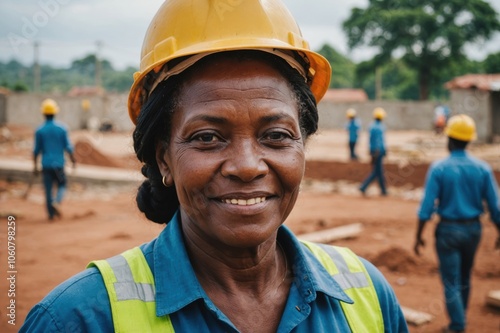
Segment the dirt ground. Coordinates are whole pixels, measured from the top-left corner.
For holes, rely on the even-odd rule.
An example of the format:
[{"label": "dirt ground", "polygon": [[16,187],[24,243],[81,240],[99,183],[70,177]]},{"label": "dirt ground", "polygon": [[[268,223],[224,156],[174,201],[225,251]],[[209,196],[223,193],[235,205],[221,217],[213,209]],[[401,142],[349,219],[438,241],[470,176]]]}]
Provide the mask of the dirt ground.
[{"label": "dirt ground", "polygon": [[[369,170],[365,136],[361,137],[360,162],[348,163],[344,133],[337,131],[322,132],[309,142],[307,172],[299,199],[286,224],[298,235],[309,232],[358,222],[363,224],[363,231],[355,238],[338,241],[334,244],[349,247],[358,254],[372,261],[384,274],[393,287],[402,305],[431,314],[434,318],[430,323],[420,326],[410,326],[410,332],[439,332],[447,322],[442,289],[438,275],[433,243],[434,222],[427,227],[424,236],[428,243],[421,257],[414,256],[412,250],[416,224],[416,211],[421,197],[423,180],[429,161],[446,155],[445,139],[426,132],[389,132],[387,136],[389,151],[387,162],[389,186],[389,197],[379,197],[376,185],[369,188],[368,197],[363,197],[356,191],[360,181]],[[26,188],[26,183],[0,180],[0,210],[1,214],[0,251],[1,282],[0,287],[0,332],[17,332],[30,308],[59,283],[83,269],[90,260],[109,257],[154,238],[161,231],[161,227],[146,220],[135,206],[135,186],[111,185],[105,186],[71,183],[63,207],[63,218],[51,224],[46,219],[42,186],[36,183],[27,199],[21,198]],[[486,214],[483,218],[483,236],[476,259],[470,308],[468,312],[469,332],[500,332],[500,310],[485,306],[485,298],[489,290],[500,289],[500,252],[493,249],[496,233]],[[95,134],[76,132],[71,135],[74,142],[79,142],[80,163],[84,163],[131,168],[140,168],[131,156],[129,133]],[[7,259],[5,251],[7,238],[7,223],[9,214],[16,217],[16,327],[7,323]],[[0,140],[0,155],[29,159],[31,146],[30,131],[10,127],[9,139]],[[500,145],[474,145],[471,149],[472,153],[488,161],[495,169],[499,180]]]}]

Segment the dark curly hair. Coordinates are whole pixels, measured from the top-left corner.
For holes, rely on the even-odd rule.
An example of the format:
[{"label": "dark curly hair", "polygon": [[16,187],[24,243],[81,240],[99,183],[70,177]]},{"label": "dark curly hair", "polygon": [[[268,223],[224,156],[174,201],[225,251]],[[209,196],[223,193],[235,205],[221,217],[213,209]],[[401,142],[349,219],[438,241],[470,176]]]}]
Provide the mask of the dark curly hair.
[{"label": "dark curly hair", "polygon": [[143,163],[142,174],[147,178],[138,189],[136,200],[138,207],[146,216],[149,220],[161,224],[167,224],[178,209],[179,205],[175,185],[167,188],[162,183],[162,177],[156,161],[156,149],[159,144],[164,144],[168,146],[171,132],[171,117],[176,108],[181,87],[187,73],[192,72],[215,57],[219,57],[223,54],[233,59],[241,60],[261,60],[269,64],[280,73],[289,83],[296,97],[298,105],[300,126],[303,137],[307,139],[312,134],[317,131],[318,121],[318,112],[315,98],[303,76],[280,57],[266,52],[249,50],[242,51],[231,51],[209,55],[200,60],[181,74],[171,77],[157,86],[141,109],[133,135],[134,147],[137,157]]}]

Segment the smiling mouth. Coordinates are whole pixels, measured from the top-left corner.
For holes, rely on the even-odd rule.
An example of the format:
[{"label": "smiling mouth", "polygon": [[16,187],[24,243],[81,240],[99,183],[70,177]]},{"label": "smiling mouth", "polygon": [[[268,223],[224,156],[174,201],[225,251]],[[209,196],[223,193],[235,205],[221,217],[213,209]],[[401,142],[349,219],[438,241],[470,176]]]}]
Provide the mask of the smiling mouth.
[{"label": "smiling mouth", "polygon": [[243,199],[226,199],[220,200],[224,203],[233,205],[244,206],[249,206],[254,205],[265,202],[266,201],[266,197],[258,197],[256,198],[252,198],[247,200]]}]

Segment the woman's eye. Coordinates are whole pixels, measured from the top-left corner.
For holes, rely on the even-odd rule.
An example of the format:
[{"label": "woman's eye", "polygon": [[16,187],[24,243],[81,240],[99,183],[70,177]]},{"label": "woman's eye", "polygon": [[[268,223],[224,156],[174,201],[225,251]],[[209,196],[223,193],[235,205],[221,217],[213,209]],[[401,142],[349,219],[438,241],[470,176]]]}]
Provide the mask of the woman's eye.
[{"label": "woman's eye", "polygon": [[272,133],[268,133],[267,136],[268,139],[274,141],[280,141],[288,138],[290,136],[285,133],[281,132],[270,132]]},{"label": "woman's eye", "polygon": [[195,137],[194,136],[194,140],[199,141],[203,143],[212,143],[217,141],[218,139],[216,136],[216,135],[209,133],[203,133],[205,134],[200,134]]}]

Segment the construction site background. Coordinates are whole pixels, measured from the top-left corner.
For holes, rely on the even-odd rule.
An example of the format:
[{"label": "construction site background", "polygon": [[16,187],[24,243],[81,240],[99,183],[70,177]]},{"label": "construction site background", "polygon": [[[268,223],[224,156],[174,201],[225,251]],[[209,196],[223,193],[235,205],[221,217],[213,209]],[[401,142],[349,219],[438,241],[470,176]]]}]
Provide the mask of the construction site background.
[{"label": "construction site background", "polygon": [[[131,129],[119,131],[114,128],[71,131],[71,139],[75,145],[76,169],[68,168],[69,188],[62,206],[63,217],[50,224],[46,217],[43,187],[39,178],[32,178],[33,126],[8,124],[0,128],[0,217],[6,221],[9,216],[15,216],[17,225],[16,235],[18,279],[16,283],[16,306],[17,326],[8,325],[6,320],[0,321],[0,332],[17,332],[28,311],[58,284],[83,269],[89,261],[109,257],[153,239],[163,228],[146,220],[136,207],[135,196],[137,188],[144,178],[140,173],[140,164],[133,153]],[[349,160],[347,133],[342,129],[322,129],[307,142],[306,151],[307,159],[305,176],[297,204],[286,223],[298,236],[337,227],[362,226],[357,234],[330,243],[348,247],[374,263],[383,273],[394,288],[402,306],[430,315],[430,319],[410,327],[410,332],[440,332],[447,320],[433,245],[433,228],[429,227],[424,236],[429,241],[421,257],[413,256],[412,249],[417,220],[416,213],[423,192],[422,188],[429,163],[437,159],[447,156],[446,137],[429,130],[389,130],[386,134],[388,153],[385,165],[389,196],[380,198],[378,186],[369,187],[365,198],[357,191],[361,180],[369,173],[371,168],[368,150],[368,134],[365,127],[359,138],[358,152],[360,159],[357,163]],[[500,310],[486,304],[486,296],[500,285],[500,253],[492,247],[497,234],[486,213],[483,218],[483,236],[473,273],[473,289],[468,319],[470,327],[482,332],[497,332],[500,325]],[[490,144],[474,142],[469,149],[470,153],[488,162],[494,169],[496,178],[500,183],[500,143]],[[6,319],[6,297],[0,299],[0,316]],[[0,295],[7,295],[7,279],[1,279]],[[0,244],[6,244],[7,232],[0,232]],[[7,263],[6,251],[0,251],[0,263]]]}]

